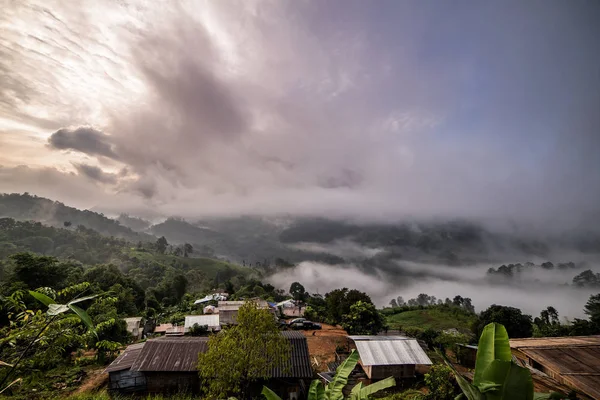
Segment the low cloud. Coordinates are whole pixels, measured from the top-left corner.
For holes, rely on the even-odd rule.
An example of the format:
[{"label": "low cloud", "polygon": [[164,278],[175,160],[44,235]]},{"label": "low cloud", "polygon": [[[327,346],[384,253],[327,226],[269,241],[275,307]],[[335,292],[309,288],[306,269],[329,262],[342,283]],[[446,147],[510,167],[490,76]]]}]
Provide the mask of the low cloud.
[{"label": "low cloud", "polygon": [[78,163],[73,163],[73,165],[80,174],[85,176],[95,181],[106,184],[113,184],[117,183],[117,174],[108,173],[104,171],[100,168],[96,166],[85,164]]},{"label": "low cloud", "polygon": [[107,157],[113,159],[119,159],[113,150],[110,137],[102,132],[91,127],[86,127],[82,126],[74,129],[67,128],[63,128],[51,134],[48,140],[49,146],[55,149],[62,150],[72,150],[84,153],[88,155]]}]

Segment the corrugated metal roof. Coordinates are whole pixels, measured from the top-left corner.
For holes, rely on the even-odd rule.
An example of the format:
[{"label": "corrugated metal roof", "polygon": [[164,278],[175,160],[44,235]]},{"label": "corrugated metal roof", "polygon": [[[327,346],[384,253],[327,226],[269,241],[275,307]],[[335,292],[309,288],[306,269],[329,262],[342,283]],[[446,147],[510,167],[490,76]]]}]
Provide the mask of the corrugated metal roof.
[{"label": "corrugated metal roof", "polygon": [[128,346],[103,372],[107,373],[129,369],[131,367],[144,346],[146,343],[139,343]]},{"label": "corrugated metal roof", "polygon": [[306,337],[301,333],[297,331],[282,331],[282,335],[290,341],[291,349],[290,359],[286,365],[279,368],[274,368],[271,372],[271,376],[275,378],[312,378],[314,373],[313,372],[310,360]]},{"label": "corrugated metal roof", "polygon": [[190,328],[195,324],[201,325],[206,325],[210,328],[216,328],[220,327],[219,314],[207,314],[203,315],[197,315],[185,316],[185,322],[184,326],[186,331]]},{"label": "corrugated metal roof", "polygon": [[595,399],[600,399],[600,336],[590,336],[586,337],[562,337],[515,339],[510,339],[510,346],[515,351],[514,355],[520,356],[520,353],[544,367],[544,372],[556,379],[578,390]]},{"label": "corrugated metal roof", "polygon": [[[246,303],[246,301],[218,301],[218,307],[219,311],[237,311],[242,305]],[[258,307],[262,309],[262,308],[266,309],[270,308],[267,302],[263,300],[248,300],[254,302],[258,304]]]},{"label": "corrugated metal roof", "polygon": [[411,339],[405,336],[386,336],[366,335],[352,335],[347,337],[355,341],[361,340],[378,341],[382,340],[386,341],[393,340],[404,340]]},{"label": "corrugated metal roof", "polygon": [[409,364],[416,365],[431,365],[432,362],[415,339],[403,339],[401,340],[359,340],[355,341],[356,346],[360,356],[362,365],[403,365]]},{"label": "corrugated metal roof", "polygon": [[[144,347],[131,367],[131,371],[178,371],[196,371],[199,353],[208,351],[208,337],[189,337],[173,338],[163,337],[157,339],[153,339],[146,342]],[[287,365],[271,370],[270,376],[277,378],[311,378],[313,374],[306,338],[302,333],[295,331],[285,331],[281,334],[290,341],[291,349],[291,355]]]},{"label": "corrugated metal roof", "polygon": [[198,362],[198,354],[207,350],[208,337],[164,337],[147,341],[144,347],[131,367],[131,371],[164,371],[177,372],[196,371]]}]

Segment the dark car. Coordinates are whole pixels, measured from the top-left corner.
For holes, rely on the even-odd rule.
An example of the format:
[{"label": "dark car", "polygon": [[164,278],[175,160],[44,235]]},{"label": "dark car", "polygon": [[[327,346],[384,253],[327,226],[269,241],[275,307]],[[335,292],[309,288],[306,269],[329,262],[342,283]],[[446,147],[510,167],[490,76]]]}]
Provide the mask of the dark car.
[{"label": "dark car", "polygon": [[294,322],[289,324],[292,329],[303,330],[322,329],[321,324],[310,321],[304,320],[300,321]]}]

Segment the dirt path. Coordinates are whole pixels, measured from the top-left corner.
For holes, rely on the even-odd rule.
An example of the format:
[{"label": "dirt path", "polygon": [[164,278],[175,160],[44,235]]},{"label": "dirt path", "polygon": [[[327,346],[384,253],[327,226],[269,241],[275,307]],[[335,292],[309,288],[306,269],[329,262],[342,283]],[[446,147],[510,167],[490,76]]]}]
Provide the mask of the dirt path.
[{"label": "dirt path", "polygon": [[341,345],[345,346],[347,344],[346,331],[340,328],[325,324],[322,324],[322,329],[313,331],[311,330],[303,331],[303,333],[306,337],[309,351],[311,358],[311,362],[315,363],[315,358],[317,362],[317,371],[327,371],[327,363],[331,362],[335,360],[335,355],[334,355],[337,345]]},{"label": "dirt path", "polygon": [[107,384],[108,380],[108,374],[103,372],[105,367],[98,369],[91,369],[86,371],[86,376],[82,384],[73,393],[73,395],[94,392],[98,390]]}]

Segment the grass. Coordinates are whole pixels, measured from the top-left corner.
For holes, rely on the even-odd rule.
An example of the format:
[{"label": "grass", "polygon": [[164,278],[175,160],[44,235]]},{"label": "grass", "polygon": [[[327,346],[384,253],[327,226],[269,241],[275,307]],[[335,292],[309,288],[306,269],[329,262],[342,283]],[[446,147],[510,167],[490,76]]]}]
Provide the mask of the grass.
[{"label": "grass", "polygon": [[388,315],[386,318],[388,325],[393,329],[399,329],[416,328],[425,329],[430,328],[436,330],[444,330],[454,328],[463,333],[471,333],[470,327],[476,319],[476,315],[469,315],[439,308],[427,308],[420,310],[411,310],[392,315]]}]

